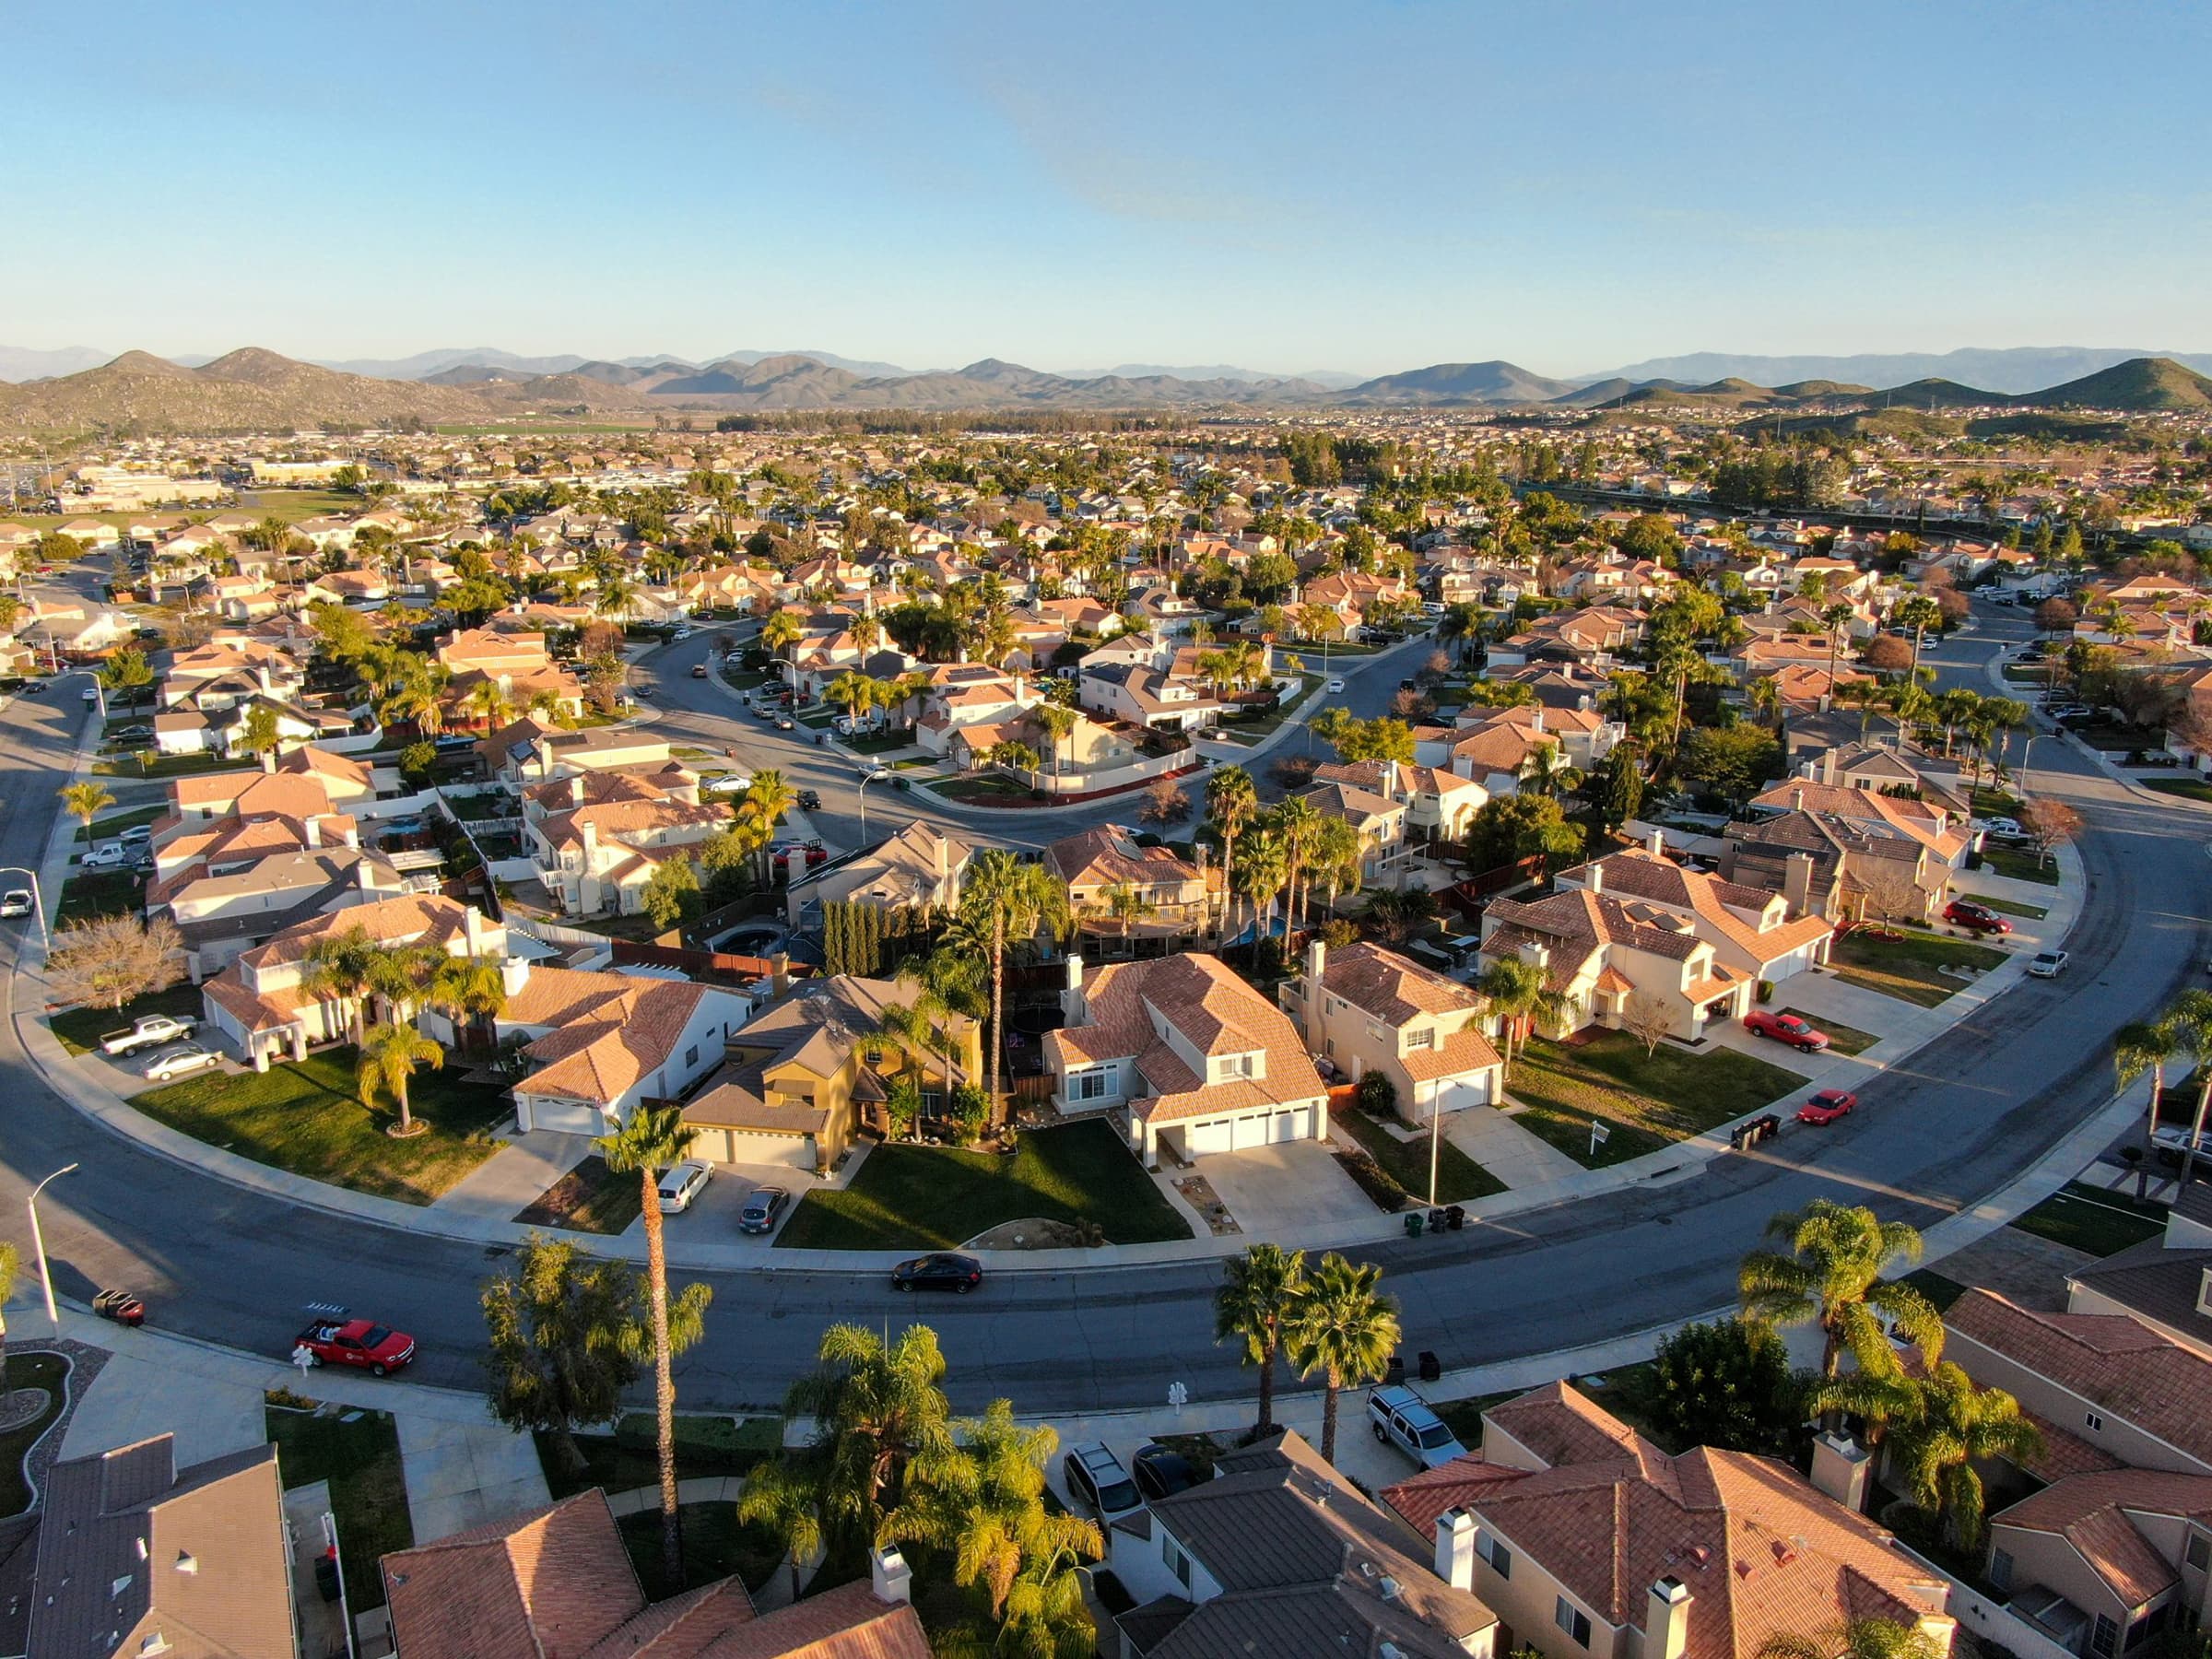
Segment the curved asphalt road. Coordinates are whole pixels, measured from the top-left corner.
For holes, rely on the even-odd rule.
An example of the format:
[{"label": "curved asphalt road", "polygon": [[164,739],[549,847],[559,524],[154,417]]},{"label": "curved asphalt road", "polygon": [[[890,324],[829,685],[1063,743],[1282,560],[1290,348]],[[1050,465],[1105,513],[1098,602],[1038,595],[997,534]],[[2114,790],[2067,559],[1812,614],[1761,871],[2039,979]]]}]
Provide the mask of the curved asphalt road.
[{"label": "curved asphalt road", "polygon": [[[1784,1136],[1769,1158],[1724,1157],[1677,1182],[1559,1206],[1442,1238],[1371,1249],[1402,1303],[1407,1349],[1434,1349],[1450,1368],[1583,1345],[1719,1305],[1732,1298],[1735,1266],[1771,1215],[1826,1194],[1926,1227],[2004,1186],[2110,1098],[2109,1035],[2166,997],[2203,961],[2212,874],[2195,812],[2146,805],[2048,738],[2038,745],[2035,784],[2076,802],[2089,823],[2080,846],[2090,887],[2060,982],[2024,982],[1867,1087],[1862,1111],[1819,1136]],[[78,1115],[41,1085],[9,1023],[0,1027],[0,1212],[23,1243],[20,1202],[31,1180],[75,1159],[84,1171],[49,1188],[41,1205],[60,1290],[79,1301],[102,1284],[125,1283],[145,1295],[160,1327],[281,1358],[303,1302],[334,1298],[400,1323],[424,1342],[419,1381],[469,1388],[478,1382],[477,1287],[493,1265],[483,1249],[355,1223],[237,1189],[122,1140]],[[926,1317],[944,1339],[956,1396],[965,1407],[1003,1393],[1031,1412],[1153,1405],[1179,1379],[1199,1398],[1242,1394],[1250,1385],[1231,1352],[1212,1344],[1210,1301],[1219,1265],[1201,1264],[997,1275],[979,1296],[916,1302],[891,1295],[876,1274],[770,1272],[716,1275],[708,1338],[680,1367],[687,1403],[731,1408],[771,1406],[806,1363],[826,1321]],[[0,718],[0,864],[37,865],[81,711],[75,697],[20,700]],[[669,721],[764,763],[771,753],[827,794],[844,762],[723,719],[707,705]],[[2025,630],[2008,616],[1957,641],[1936,659],[1948,675],[1974,685],[1996,639]],[[665,658],[674,670],[664,691],[688,687],[688,643]],[[1396,676],[1385,669],[1349,700],[1379,700]],[[0,941],[12,969],[18,935]],[[900,817],[926,816],[898,796]]]}]

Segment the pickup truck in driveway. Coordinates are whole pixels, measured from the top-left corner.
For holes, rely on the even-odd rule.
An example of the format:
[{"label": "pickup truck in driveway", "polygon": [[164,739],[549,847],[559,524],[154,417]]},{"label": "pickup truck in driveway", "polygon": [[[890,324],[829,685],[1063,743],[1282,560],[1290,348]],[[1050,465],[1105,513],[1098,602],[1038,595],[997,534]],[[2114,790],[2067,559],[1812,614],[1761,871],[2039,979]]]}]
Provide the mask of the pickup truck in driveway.
[{"label": "pickup truck in driveway", "polygon": [[190,1035],[199,1022],[191,1018],[180,1018],[164,1015],[140,1017],[131,1028],[103,1034],[100,1041],[102,1052],[111,1056],[119,1056],[145,1047],[167,1043]]}]

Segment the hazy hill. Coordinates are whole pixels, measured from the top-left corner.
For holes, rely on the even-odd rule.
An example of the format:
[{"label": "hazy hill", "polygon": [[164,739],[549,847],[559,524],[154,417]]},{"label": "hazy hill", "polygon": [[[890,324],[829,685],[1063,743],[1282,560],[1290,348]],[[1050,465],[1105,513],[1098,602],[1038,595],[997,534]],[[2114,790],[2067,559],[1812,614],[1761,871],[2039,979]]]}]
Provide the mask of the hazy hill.
[{"label": "hazy hill", "polygon": [[465,391],[370,379],[301,363],[259,348],[243,348],[195,370],[136,350],[101,365],[64,378],[0,388],[0,423],[18,429],[71,429],[125,427],[207,431],[297,428],[331,420],[374,425],[406,418],[455,419],[480,416],[487,406]]},{"label": "hazy hill", "polygon": [[[2161,355],[2147,348],[2040,347],[1963,348],[1945,353],[1764,356],[1706,352],[1650,359],[1575,380],[1621,379],[1634,383],[1661,378],[1696,384],[1729,376],[1779,387],[1801,381],[1825,379],[1876,387],[1893,387],[1918,380],[1946,380],[2018,395],[2080,378],[2130,359]],[[2164,353],[2199,371],[2212,373],[2212,354]]]},{"label": "hazy hill", "polygon": [[2142,357],[2013,401],[2052,406],[2141,412],[2212,409],[2212,379],[2169,358]]},{"label": "hazy hill", "polygon": [[1506,361],[1494,359],[1481,362],[1440,364],[1369,380],[1346,390],[1340,398],[1347,403],[1433,405],[1465,404],[1535,404],[1557,398],[1577,390],[1571,382],[1549,380]]}]

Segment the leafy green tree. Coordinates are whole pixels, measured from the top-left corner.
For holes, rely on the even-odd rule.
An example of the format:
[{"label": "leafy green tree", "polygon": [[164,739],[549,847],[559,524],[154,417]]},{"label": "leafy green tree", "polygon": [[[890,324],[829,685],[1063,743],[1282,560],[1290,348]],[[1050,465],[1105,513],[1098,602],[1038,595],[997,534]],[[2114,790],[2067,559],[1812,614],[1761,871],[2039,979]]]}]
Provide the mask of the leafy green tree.
[{"label": "leafy green tree", "polygon": [[105,689],[112,695],[120,694],[126,697],[129,706],[135,706],[146,688],[154,683],[156,677],[143,652],[134,647],[124,647],[115,653],[98,672],[98,677]]},{"label": "leafy green tree", "polygon": [[701,905],[700,881],[688,857],[680,853],[657,864],[641,894],[642,906],[656,926],[665,929],[698,913]]},{"label": "leafy green tree", "polygon": [[488,1335],[489,1405],[495,1418],[517,1432],[534,1430],[549,1434],[564,1465],[572,1473],[582,1472],[586,1462],[573,1437],[577,1427],[612,1422],[621,1411],[623,1394],[637,1378],[638,1332],[643,1321],[641,1278],[624,1265],[590,1256],[576,1241],[531,1232],[517,1252],[512,1269],[486,1281],[479,1295]]},{"label": "leafy green tree", "polygon": [[418,788],[428,784],[433,776],[439,754],[433,743],[419,739],[405,747],[401,753],[400,767],[404,781]]},{"label": "leafy green tree", "polygon": [[1541,855],[1550,862],[1571,858],[1582,853],[1585,840],[1582,829],[1567,820],[1558,799],[1541,795],[1519,794],[1493,798],[1485,804],[1470,821],[1467,838],[1470,863],[1479,871],[1492,870]]},{"label": "leafy green tree", "polygon": [[688,1284],[677,1297],[670,1297],[663,1219],[657,1198],[657,1173],[684,1159],[698,1132],[684,1123],[680,1102],[641,1102],[617,1129],[593,1143],[611,1172],[636,1174],[641,1180],[647,1256],[648,1338],[653,1364],[662,1523],[663,1568],[668,1583],[682,1580],[680,1525],[675,1446],[675,1387],[672,1369],[674,1357],[694,1344],[703,1333],[704,1312],[712,1298],[712,1288],[702,1283]]},{"label": "leafy green tree", "polygon": [[1888,1350],[1880,1318],[1887,1315],[1932,1361],[1940,1354],[1944,1333],[1939,1314],[1914,1288],[1880,1277],[1892,1265],[1919,1260],[1924,1246],[1918,1231],[1904,1222],[1882,1222],[1868,1209],[1816,1198],[1801,1212],[1777,1214],[1768,1224],[1769,1236],[1789,1241],[1790,1254],[1760,1250],[1746,1257],[1738,1273],[1745,1318],[1771,1324],[1818,1324],[1824,1337],[1820,1377],[1833,1382],[1846,1348],[1857,1356],[1880,1355]]},{"label": "leafy green tree", "polygon": [[951,1409],[942,1386],[947,1369],[935,1332],[927,1326],[909,1325],[895,1341],[858,1324],[834,1324],[825,1330],[818,1348],[818,1369],[792,1384],[786,1394],[785,1417],[815,1421],[818,1508],[833,1536],[870,1543],[879,1535],[884,1515],[900,1500],[911,1465],[941,1467],[955,1451]]},{"label": "leafy green tree", "polygon": [[1683,735],[1677,757],[1675,772],[1684,781],[1740,805],[1783,771],[1783,747],[1771,733],[1756,724],[1745,723],[1728,727],[1697,727]]},{"label": "leafy green tree", "polygon": [[1283,1327],[1292,1362],[1303,1377],[1320,1373],[1324,1390],[1321,1451],[1324,1460],[1334,1465],[1336,1440],[1338,1395],[1343,1388],[1379,1381],[1398,1344],[1400,1330],[1394,1303],[1377,1290],[1382,1270],[1373,1265],[1357,1265],[1332,1252],[1298,1286]]},{"label": "leafy green tree", "polygon": [[256,703],[247,712],[233,740],[233,747],[239,751],[257,758],[275,751],[279,746],[281,737],[276,713],[266,705]]},{"label": "leafy green tree", "polygon": [[1216,1342],[1241,1341],[1245,1362],[1258,1368],[1260,1374],[1256,1434],[1272,1430],[1277,1360],[1283,1346],[1285,1321],[1293,1310],[1304,1278],[1304,1252],[1287,1252],[1273,1243],[1253,1244],[1228,1263],[1223,1282],[1215,1294]]},{"label": "leafy green tree", "polygon": [[784,1547],[790,1567],[792,1601],[799,1600],[805,1563],[823,1551],[825,1540],[818,1509],[819,1487],[800,1466],[782,1458],[759,1465],[747,1477],[735,1509],[740,1523],[765,1526]]},{"label": "leafy green tree", "polygon": [[1785,1451],[1792,1428],[1802,1419],[1801,1390],[1794,1386],[1785,1346],[1771,1326],[1736,1319],[1687,1325],[1661,1342],[1654,1362],[1655,1414],[1660,1427],[1682,1444],[1777,1455]]},{"label": "leafy green tree", "polygon": [[1643,780],[1633,743],[1622,742],[1611,750],[1588,789],[1599,825],[1607,831],[1615,830],[1640,812],[1643,794]]},{"label": "leafy green tree", "polygon": [[1919,1627],[1894,1620],[1869,1617],[1816,1633],[1779,1631],[1768,1637],[1758,1651],[1756,1659],[1945,1659],[1947,1649]]}]

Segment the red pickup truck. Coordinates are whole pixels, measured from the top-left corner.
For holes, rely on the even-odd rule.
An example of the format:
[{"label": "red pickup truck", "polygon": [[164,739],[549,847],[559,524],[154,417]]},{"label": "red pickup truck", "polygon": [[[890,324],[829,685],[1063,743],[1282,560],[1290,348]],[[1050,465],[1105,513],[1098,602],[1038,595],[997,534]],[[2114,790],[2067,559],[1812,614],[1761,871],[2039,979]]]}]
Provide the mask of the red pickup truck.
[{"label": "red pickup truck", "polygon": [[411,1336],[369,1320],[336,1316],[317,1319],[304,1328],[296,1340],[294,1354],[304,1348],[318,1364],[347,1366],[368,1371],[380,1378],[408,1364],[416,1355],[416,1342]]}]

